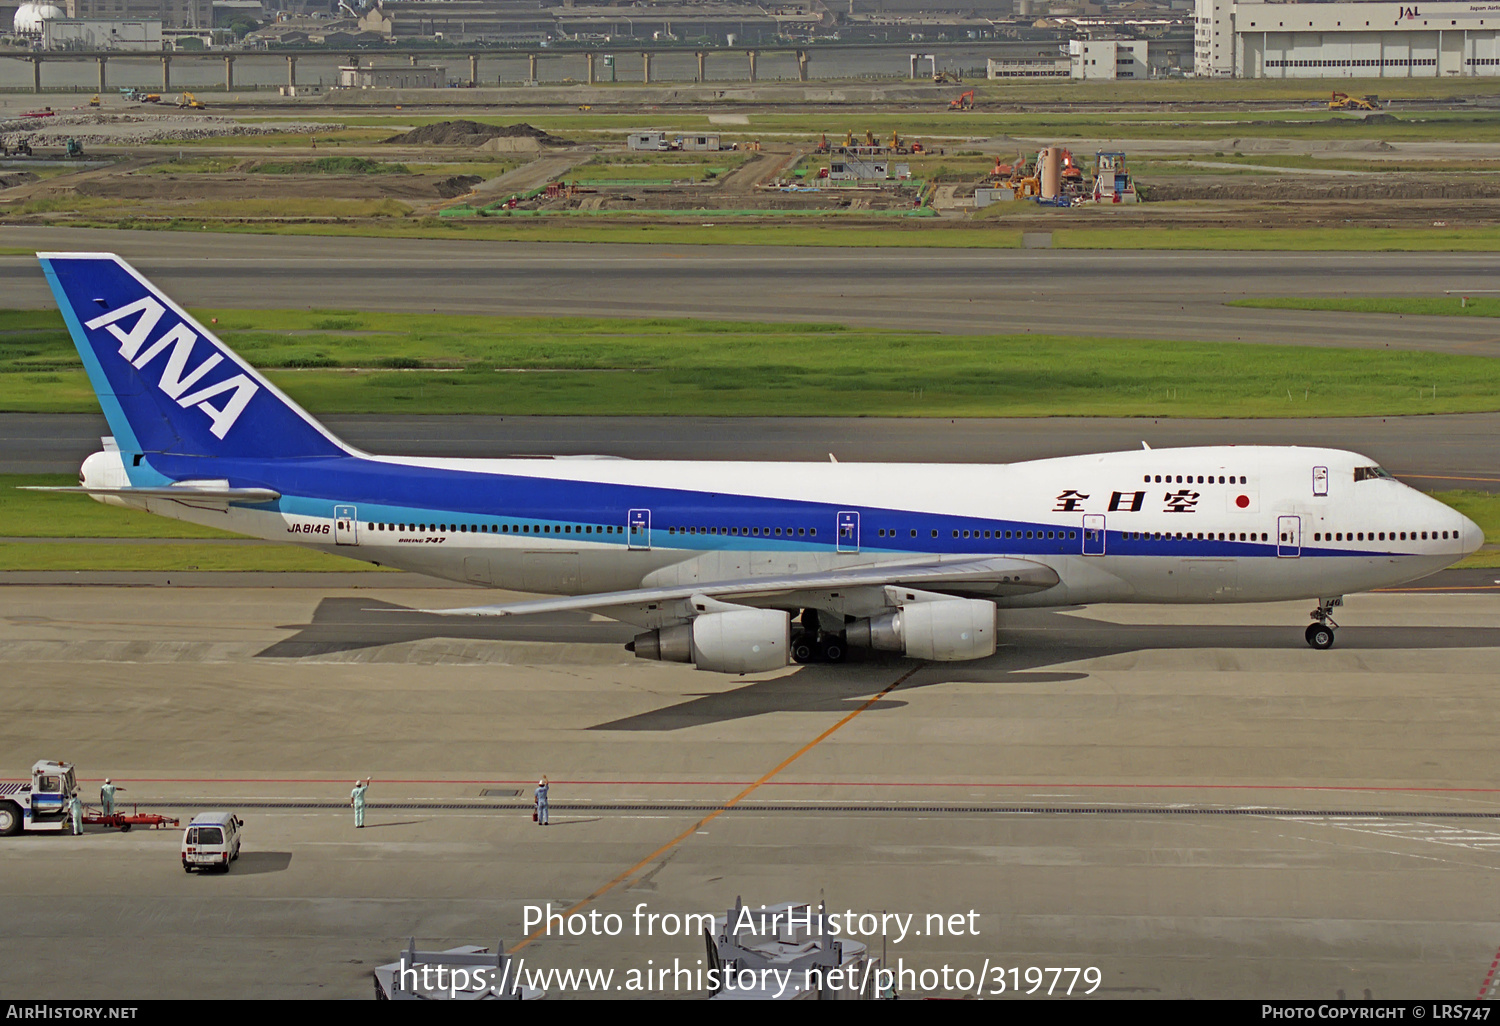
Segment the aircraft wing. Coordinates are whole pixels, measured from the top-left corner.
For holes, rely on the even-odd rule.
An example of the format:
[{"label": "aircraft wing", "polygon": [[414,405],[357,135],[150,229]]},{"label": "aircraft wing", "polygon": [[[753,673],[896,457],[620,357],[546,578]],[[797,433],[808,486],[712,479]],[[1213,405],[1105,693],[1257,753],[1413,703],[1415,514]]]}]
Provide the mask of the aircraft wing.
[{"label": "aircraft wing", "polygon": [[408,610],[414,612],[455,616],[508,616],[565,611],[588,610],[612,615],[609,610],[634,609],[701,596],[726,601],[764,599],[787,593],[867,586],[904,585],[927,588],[955,588],[970,592],[1020,594],[1043,590],[1059,583],[1058,573],[1043,564],[1012,557],[989,557],[957,561],[897,562],[802,574],[776,575],[543,599],[514,603],[446,609]]}]

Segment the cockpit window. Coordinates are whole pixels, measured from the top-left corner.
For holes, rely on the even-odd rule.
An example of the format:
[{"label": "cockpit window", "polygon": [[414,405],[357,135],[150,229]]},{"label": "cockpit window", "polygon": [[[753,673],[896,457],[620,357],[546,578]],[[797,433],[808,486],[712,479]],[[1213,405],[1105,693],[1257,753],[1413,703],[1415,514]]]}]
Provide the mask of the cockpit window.
[{"label": "cockpit window", "polygon": [[1394,480],[1393,476],[1383,468],[1378,466],[1369,466],[1367,467],[1357,467],[1354,471],[1354,482],[1371,479],[1381,479]]}]

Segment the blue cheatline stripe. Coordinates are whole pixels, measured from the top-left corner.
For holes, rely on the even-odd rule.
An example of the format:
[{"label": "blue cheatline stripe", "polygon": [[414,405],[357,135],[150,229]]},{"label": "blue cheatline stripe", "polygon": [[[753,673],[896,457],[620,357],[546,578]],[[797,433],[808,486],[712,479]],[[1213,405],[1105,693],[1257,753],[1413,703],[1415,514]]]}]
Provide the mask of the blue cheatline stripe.
[{"label": "blue cheatline stripe", "polygon": [[[625,546],[629,540],[623,508],[575,508],[576,515],[520,513],[445,509],[428,504],[410,506],[369,502],[356,504],[358,520],[362,523],[441,525],[438,533],[556,541],[603,546]],[[900,518],[905,523],[921,523],[917,538],[882,539],[863,533],[858,551],[893,555],[948,554],[1081,555],[1081,528],[1036,522],[963,518],[888,510],[869,511]],[[691,551],[817,552],[834,550],[837,544],[830,519],[825,519],[827,533],[817,538],[673,532],[664,526],[653,526],[650,540],[653,548],[676,548]],[[1106,552],[1111,556],[1278,557],[1278,543],[1188,538],[1127,538],[1120,531],[1106,537]],[[273,507],[289,515],[331,519],[337,500],[285,495]],[[718,514],[698,508],[677,510],[667,507],[653,510],[653,520],[707,520]],[[1398,553],[1302,547],[1302,556],[1339,557],[1405,554]],[[956,523],[991,525],[953,539],[951,531],[929,525]],[[776,515],[797,516],[779,501],[775,510],[754,517],[759,522]],[[1040,535],[1050,532],[1073,537],[1023,537],[1027,531]],[[483,530],[457,531],[459,525]],[[376,532],[376,537],[404,532]],[[606,526],[615,528],[614,533],[601,533]],[[740,525],[729,523],[713,525],[726,528]]]},{"label": "blue cheatline stripe", "polygon": [[[625,527],[630,509],[652,510],[652,546],[743,551],[834,550],[838,514],[849,505],[658,487],[554,479],[395,464],[353,457],[253,461],[157,455],[152,460],[172,478],[227,478],[232,486],[272,487],[284,496],[269,507],[291,515],[332,518],[335,505],[354,505],[362,522],[442,524],[518,524],[534,528],[576,524]],[[861,550],[933,554],[1012,553],[1018,555],[1080,555],[1082,546],[1082,524],[970,517],[868,507],[861,510]],[[1267,529],[1267,541],[1125,537],[1136,532],[1107,531],[1106,550],[1109,555],[1230,557],[1277,556],[1275,534]],[[731,534],[676,534],[672,527],[817,528],[818,538]],[[1385,551],[1303,546],[1302,554],[1332,557],[1386,555]],[[620,544],[629,536],[569,533],[564,538]],[[1072,533],[1074,538],[1023,537],[1028,532]],[[895,538],[880,538],[880,529],[897,530]]]}]

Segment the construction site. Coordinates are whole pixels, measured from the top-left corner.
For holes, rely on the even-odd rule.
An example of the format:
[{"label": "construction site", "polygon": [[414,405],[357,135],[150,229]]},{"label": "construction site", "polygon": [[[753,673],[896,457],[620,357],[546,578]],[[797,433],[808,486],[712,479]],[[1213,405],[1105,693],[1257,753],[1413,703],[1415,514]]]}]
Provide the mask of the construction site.
[{"label": "construction site", "polygon": [[1469,101],[1436,104],[1334,92],[1296,105],[1232,104],[1016,108],[987,100],[981,87],[921,104],[846,108],[698,105],[594,108],[591,104],[498,111],[450,105],[362,107],[357,117],[302,102],[244,104],[130,89],[37,108],[16,95],[0,101],[0,216],[17,223],[344,223],[413,221],[455,231],[496,219],[574,224],[698,223],[711,215],[744,225],[829,217],[844,225],[940,229],[972,224],[1069,227],[1292,227],[1329,222],[1371,225],[1498,223],[1500,143],[1470,129],[1486,113]]}]

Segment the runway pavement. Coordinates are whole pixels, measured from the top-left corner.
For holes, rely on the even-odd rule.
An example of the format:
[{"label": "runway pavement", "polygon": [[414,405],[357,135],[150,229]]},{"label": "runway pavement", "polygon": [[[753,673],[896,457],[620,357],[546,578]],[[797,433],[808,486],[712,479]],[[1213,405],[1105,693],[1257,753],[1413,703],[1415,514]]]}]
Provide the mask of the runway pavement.
[{"label": "runway pavement", "polygon": [[[1492,289],[1496,279],[1496,254],[1404,253],[1353,254],[811,248],[564,244],[326,238],[13,227],[6,229],[7,246],[120,252],[187,306],[432,311],[523,315],[680,316],[798,322],[828,322],[940,332],[1061,334],[1389,348],[1500,355],[1500,327],[1482,318],[1405,317],[1228,308],[1224,301],[1251,296],[1441,296],[1446,289]],[[33,257],[0,257],[0,308],[46,307],[53,301]]]},{"label": "runway pavement", "polygon": [[[352,444],[374,453],[458,457],[597,454],[643,459],[826,461],[831,451],[842,461],[985,463],[1002,462],[1138,448],[1143,440],[1155,448],[1192,445],[1273,444],[1329,446],[1363,452],[1418,488],[1500,490],[1500,413],[1414,417],[1262,420],[1187,420],[1132,418],[955,419],[386,416],[323,417],[333,431]],[[73,473],[109,430],[101,415],[0,414],[0,473]]]},{"label": "runway pavement", "polygon": [[[1097,965],[1104,997],[1473,998],[1486,986],[1500,936],[1500,799],[1490,707],[1500,630],[1500,596],[1351,596],[1336,649],[1315,653],[1302,643],[1303,603],[1246,607],[1112,607],[1006,614],[1000,653],[987,661],[941,666],[882,659],[737,678],[633,660],[619,646],[628,629],[575,616],[499,624],[446,621],[385,609],[455,601],[453,592],[11,587],[0,589],[0,744],[13,779],[39,757],[73,759],[91,793],[105,774],[127,787],[121,798],[183,818],[202,806],[237,810],[245,821],[245,855],[227,876],[188,876],[179,869],[177,832],[0,838],[0,877],[47,886],[10,888],[0,907],[0,958],[53,969],[12,980],[6,997],[368,997],[370,971],[415,936],[422,947],[521,942],[524,904],[616,912],[721,912],[733,904],[826,899],[831,910],[976,913],[977,936],[886,938],[886,958],[915,969]],[[531,969],[696,966],[701,937],[632,937],[538,937],[517,951]],[[553,826],[539,829],[526,812],[531,783],[544,772],[553,780]],[[367,829],[357,831],[344,804],[355,776],[374,776]]]}]

